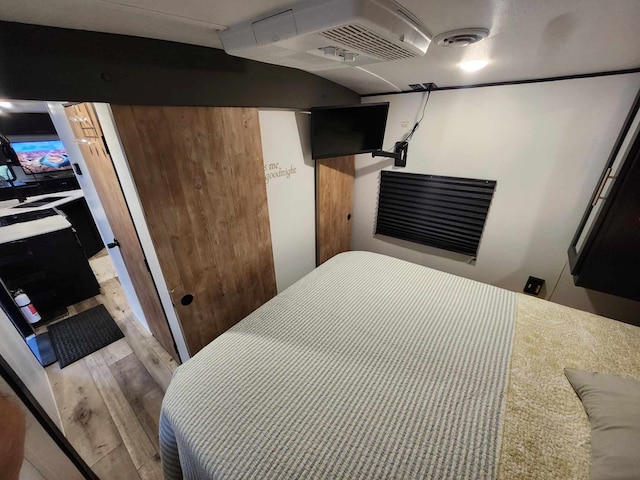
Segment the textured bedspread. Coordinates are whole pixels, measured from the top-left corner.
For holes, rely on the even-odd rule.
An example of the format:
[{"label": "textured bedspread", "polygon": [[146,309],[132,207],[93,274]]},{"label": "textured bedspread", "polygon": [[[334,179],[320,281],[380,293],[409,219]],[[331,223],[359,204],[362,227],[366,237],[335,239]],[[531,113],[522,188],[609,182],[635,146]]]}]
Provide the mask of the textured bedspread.
[{"label": "textured bedspread", "polygon": [[301,478],[307,479],[440,478],[471,479],[495,478],[497,472],[499,436],[514,324],[515,293],[388,257],[354,251],[334,258],[264,305],[178,369],[164,399],[161,422],[161,448],[166,477],[172,479],[268,479]]},{"label": "textured bedspread", "polygon": [[511,364],[498,477],[500,480],[589,479],[591,459],[590,426],[583,407],[562,372],[565,367],[632,377],[640,379],[640,328],[538,299],[518,294],[517,299],[516,330],[513,343]]}]

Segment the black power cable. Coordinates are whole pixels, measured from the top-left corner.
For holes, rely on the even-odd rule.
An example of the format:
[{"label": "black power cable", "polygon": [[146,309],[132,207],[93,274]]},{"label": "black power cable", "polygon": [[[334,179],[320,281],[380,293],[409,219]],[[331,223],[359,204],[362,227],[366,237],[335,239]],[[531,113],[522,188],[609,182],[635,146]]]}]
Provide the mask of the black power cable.
[{"label": "black power cable", "polygon": [[430,89],[427,93],[427,94],[420,119],[415,123],[412,129],[406,137],[405,136],[404,142],[409,142],[412,137],[419,126],[424,117],[426,109],[427,104],[430,96],[431,91]]},{"label": "black power cable", "polygon": [[419,120],[414,125],[410,132],[405,137],[403,141],[395,142],[394,151],[390,152],[382,150],[372,152],[372,157],[383,157],[394,158],[394,167],[405,167],[407,162],[408,147],[409,143],[415,132],[419,128],[420,124],[424,118],[426,107],[430,97],[431,90],[428,90]]}]

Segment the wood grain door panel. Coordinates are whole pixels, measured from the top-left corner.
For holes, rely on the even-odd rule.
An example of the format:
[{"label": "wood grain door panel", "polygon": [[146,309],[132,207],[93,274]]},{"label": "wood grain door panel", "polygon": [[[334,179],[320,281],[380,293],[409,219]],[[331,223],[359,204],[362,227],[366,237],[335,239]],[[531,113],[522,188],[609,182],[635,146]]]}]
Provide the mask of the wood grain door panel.
[{"label": "wood grain door panel", "polygon": [[355,161],[354,156],[347,156],[316,160],[317,230],[317,265],[321,264],[337,254],[350,250],[351,234],[351,214],[353,206],[353,193],[355,173]]},{"label": "wood grain door panel", "polygon": [[84,103],[66,107],[66,112],[76,138],[89,140],[92,144],[79,144],[86,164],[113,233],[120,245],[121,254],[147,322],[152,334],[175,360],[180,361],[175,348],[172,335],[153,280],[146,266],[145,258],[112,161],[105,148],[101,129],[92,105]]},{"label": "wood grain door panel", "polygon": [[112,111],[128,160],[158,256],[189,350],[192,355],[276,294],[275,277],[258,115],[257,109],[241,108],[123,106],[112,105]]}]

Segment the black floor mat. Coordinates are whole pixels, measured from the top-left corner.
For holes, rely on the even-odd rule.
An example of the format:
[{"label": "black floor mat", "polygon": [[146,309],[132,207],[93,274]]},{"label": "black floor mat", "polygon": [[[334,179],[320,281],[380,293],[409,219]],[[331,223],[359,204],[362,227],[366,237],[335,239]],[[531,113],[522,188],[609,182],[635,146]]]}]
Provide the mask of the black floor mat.
[{"label": "black floor mat", "polygon": [[52,344],[60,366],[62,368],[124,337],[122,332],[102,304],[91,309],[49,326],[48,330]]}]

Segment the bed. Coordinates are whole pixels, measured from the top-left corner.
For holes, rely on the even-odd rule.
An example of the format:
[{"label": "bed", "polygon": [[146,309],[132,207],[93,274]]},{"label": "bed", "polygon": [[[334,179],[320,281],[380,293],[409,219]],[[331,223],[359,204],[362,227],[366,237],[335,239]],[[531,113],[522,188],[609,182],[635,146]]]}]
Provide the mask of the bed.
[{"label": "bed", "polygon": [[563,368],[568,367],[640,377],[640,332],[639,328],[393,258],[366,252],[348,252],[334,257],[244,319],[176,370],[162,405],[160,435],[163,467],[166,479],[395,478],[517,479],[588,478],[590,464],[589,423],[581,404],[564,377]]}]

